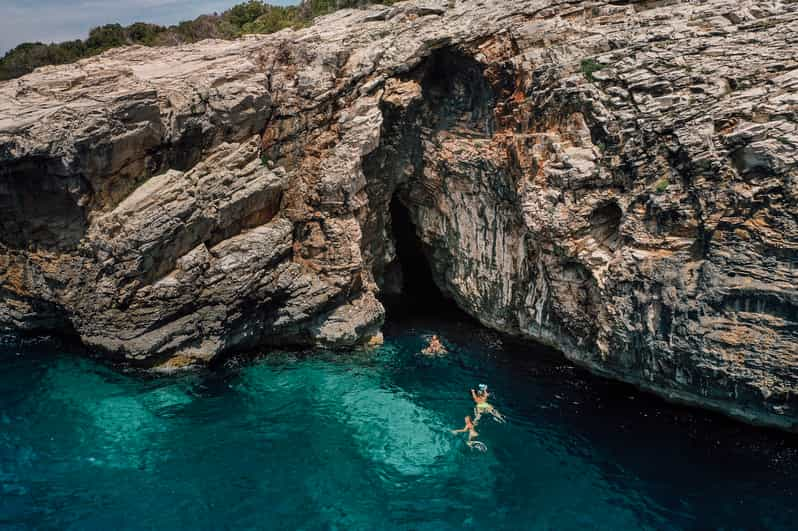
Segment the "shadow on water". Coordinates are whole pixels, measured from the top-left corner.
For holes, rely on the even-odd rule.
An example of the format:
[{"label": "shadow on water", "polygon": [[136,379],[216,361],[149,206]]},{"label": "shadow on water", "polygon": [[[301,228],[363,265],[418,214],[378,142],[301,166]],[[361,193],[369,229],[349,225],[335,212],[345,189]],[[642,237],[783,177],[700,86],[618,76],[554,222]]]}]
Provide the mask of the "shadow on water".
[{"label": "shadow on water", "polygon": [[[404,342],[410,335],[421,339],[432,333],[440,334],[452,353],[446,361],[429,361],[426,376],[397,375],[397,381],[424,379],[425,385],[435,386],[430,380],[449,378],[460,379],[459,402],[462,413],[468,412],[468,388],[485,381],[492,388],[496,405],[509,418],[509,426],[489,425],[481,432],[504,467],[496,487],[519,503],[530,502],[530,490],[554,490],[566,480],[561,494],[579,503],[591,503],[579,495],[591,490],[579,484],[586,479],[581,466],[588,462],[602,478],[587,481],[605,483],[609,492],[602,492],[605,503],[634,508],[640,526],[650,528],[696,529],[717,528],[740,529],[789,529],[798,517],[794,479],[798,473],[798,438],[778,431],[748,426],[717,414],[670,403],[625,384],[598,378],[566,361],[559,353],[482,329],[470,319],[457,312],[419,318],[406,314],[386,325],[386,340]],[[595,514],[586,525],[606,528]],[[590,507],[571,507],[566,510],[591,513]],[[519,463],[527,479],[515,476]],[[529,457],[529,452],[541,452],[542,458]],[[463,370],[461,375],[453,374],[453,365]]]}]

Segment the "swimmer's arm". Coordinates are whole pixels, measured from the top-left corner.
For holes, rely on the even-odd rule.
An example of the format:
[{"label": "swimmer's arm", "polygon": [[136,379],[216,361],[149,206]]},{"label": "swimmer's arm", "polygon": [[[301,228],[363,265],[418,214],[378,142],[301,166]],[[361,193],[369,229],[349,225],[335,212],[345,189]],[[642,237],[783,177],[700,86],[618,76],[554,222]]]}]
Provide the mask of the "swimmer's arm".
[{"label": "swimmer's arm", "polygon": [[470,389],[472,398],[476,403],[478,401],[476,393],[474,389]]},{"label": "swimmer's arm", "polygon": [[469,430],[467,429],[469,428],[462,428],[464,429],[456,430],[451,430],[453,434],[454,433],[464,433]]}]

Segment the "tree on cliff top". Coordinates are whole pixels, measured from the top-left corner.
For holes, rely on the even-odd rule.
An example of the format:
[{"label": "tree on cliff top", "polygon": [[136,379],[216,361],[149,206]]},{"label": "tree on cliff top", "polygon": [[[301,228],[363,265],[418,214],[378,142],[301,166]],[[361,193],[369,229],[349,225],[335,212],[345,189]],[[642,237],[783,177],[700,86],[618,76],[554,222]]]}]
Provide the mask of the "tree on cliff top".
[{"label": "tree on cliff top", "polygon": [[41,66],[71,63],[116,47],[134,44],[149,46],[166,46],[194,42],[208,38],[233,39],[247,33],[271,33],[287,28],[297,28],[309,25],[314,17],[332,12],[338,9],[360,7],[375,3],[390,4],[396,0],[303,0],[299,6],[274,6],[259,0],[250,0],[234,6],[221,14],[208,14],[169,27],[140,22],[125,27],[119,24],[109,24],[92,29],[87,39],[48,44],[40,43],[24,43],[7,52],[0,60],[0,80],[7,80],[22,76]]}]

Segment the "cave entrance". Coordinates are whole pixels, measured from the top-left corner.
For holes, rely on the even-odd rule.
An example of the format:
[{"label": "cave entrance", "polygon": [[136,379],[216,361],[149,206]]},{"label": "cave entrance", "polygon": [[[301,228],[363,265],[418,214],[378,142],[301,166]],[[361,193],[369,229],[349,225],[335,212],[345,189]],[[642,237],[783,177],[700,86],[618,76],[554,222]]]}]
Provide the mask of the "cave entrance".
[{"label": "cave entrance", "polygon": [[456,130],[459,135],[466,136],[491,138],[496,128],[494,109],[496,105],[496,93],[485,77],[484,67],[473,58],[452,50],[445,49],[433,54],[424,68],[424,73],[421,81],[426,107],[423,118],[425,125],[435,131],[448,130]]},{"label": "cave entrance", "polygon": [[449,316],[460,311],[443,282],[442,269],[447,258],[445,249],[427,246],[419,237],[415,204],[434,204],[436,191],[425,180],[425,166],[436,159],[426,155],[440,148],[442,142],[453,134],[462,138],[483,139],[492,137],[496,128],[494,111],[498,97],[497,89],[503,94],[503,86],[496,88],[486,77],[484,65],[465,52],[454,48],[445,48],[433,52],[430,57],[405,77],[396,77],[403,82],[412,82],[420,87],[420,97],[410,101],[386,99],[382,102],[383,121],[380,147],[365,158],[363,168],[367,178],[367,193],[374,204],[384,204],[387,192],[391,193],[388,212],[378,212],[378,223],[390,226],[396,256],[392,264],[376,259],[375,278],[380,284],[383,301],[386,307],[403,308],[430,318],[435,313]]},{"label": "cave entrance", "polygon": [[394,311],[420,313],[437,312],[444,309],[454,310],[453,302],[446,299],[434,280],[429,260],[428,249],[418,236],[417,229],[407,208],[395,193],[390,204],[391,223],[398,261],[393,266],[401,272],[395,275],[395,294],[389,297],[388,304]]}]

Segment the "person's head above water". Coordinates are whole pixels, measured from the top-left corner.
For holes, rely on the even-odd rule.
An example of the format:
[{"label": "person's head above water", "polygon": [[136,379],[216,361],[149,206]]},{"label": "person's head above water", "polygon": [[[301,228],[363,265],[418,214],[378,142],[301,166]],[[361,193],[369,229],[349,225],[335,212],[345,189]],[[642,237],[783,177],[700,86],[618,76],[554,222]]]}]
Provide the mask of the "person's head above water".
[{"label": "person's head above water", "polygon": [[479,384],[478,387],[478,391],[482,394],[486,393],[488,390],[488,388],[486,384]]}]

